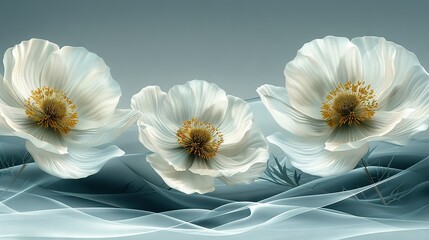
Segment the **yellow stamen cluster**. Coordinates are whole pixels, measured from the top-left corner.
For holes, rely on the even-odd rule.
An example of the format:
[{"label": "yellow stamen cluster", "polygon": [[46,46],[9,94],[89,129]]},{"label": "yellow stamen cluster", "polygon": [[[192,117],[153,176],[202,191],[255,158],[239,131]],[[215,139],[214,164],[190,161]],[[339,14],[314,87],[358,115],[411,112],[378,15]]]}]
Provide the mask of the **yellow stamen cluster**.
[{"label": "yellow stamen cluster", "polygon": [[356,84],[349,81],[345,84],[341,83],[326,97],[326,101],[322,105],[321,112],[323,119],[325,119],[330,127],[334,127],[346,125],[358,125],[364,121],[372,118],[375,114],[375,110],[378,106],[375,96],[374,90],[363,82],[359,81]]},{"label": "yellow stamen cluster", "polygon": [[195,118],[184,121],[182,127],[180,127],[176,134],[177,140],[180,146],[186,149],[190,153],[196,156],[198,156],[204,159],[209,159],[214,157],[219,149],[220,146],[223,142],[223,134],[215,127],[211,124],[207,122],[202,122]]},{"label": "yellow stamen cluster", "polygon": [[61,134],[67,134],[71,129],[75,127],[78,122],[78,115],[76,109],[76,107],[71,100],[67,98],[66,94],[62,91],[44,86],[44,87],[33,90],[30,97],[25,102],[25,111],[28,117],[38,124],[40,126],[58,131]]}]

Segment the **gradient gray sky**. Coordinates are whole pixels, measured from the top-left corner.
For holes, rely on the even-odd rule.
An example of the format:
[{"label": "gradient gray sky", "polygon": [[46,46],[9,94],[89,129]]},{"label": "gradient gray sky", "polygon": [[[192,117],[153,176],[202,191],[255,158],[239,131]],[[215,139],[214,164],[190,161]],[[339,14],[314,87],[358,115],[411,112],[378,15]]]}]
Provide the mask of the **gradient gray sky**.
[{"label": "gradient gray sky", "polygon": [[429,69],[429,13],[429,1],[369,0],[354,1],[336,0],[317,1],[301,0],[280,1],[228,0],[207,1],[203,0],[153,0],[147,1],[125,0],[77,0],[69,1],[47,0],[1,0],[0,5],[0,53],[23,40],[34,38],[46,39],[61,45],[82,46],[102,57],[110,67],[113,78],[120,83],[123,94],[119,106],[128,108],[131,96],[144,87],[150,85],[158,85],[165,91],[176,84],[182,84],[191,79],[201,79],[216,83],[228,93],[245,99],[258,96],[254,89],[265,83],[284,86],[283,71],[285,64],[294,58],[298,49],[306,42],[329,35],[343,36],[350,38],[368,35],[382,36],[405,47],[415,53],[424,67]]}]

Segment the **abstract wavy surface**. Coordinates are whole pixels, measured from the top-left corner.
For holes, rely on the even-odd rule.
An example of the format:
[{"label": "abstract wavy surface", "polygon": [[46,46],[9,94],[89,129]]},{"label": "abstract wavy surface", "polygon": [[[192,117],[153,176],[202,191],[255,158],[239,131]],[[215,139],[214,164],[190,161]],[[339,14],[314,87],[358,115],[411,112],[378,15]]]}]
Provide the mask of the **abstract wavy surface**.
[{"label": "abstract wavy surface", "polygon": [[[299,186],[278,185],[261,179],[250,185],[228,186],[218,183],[215,192],[204,195],[187,195],[168,188],[150,167],[145,158],[146,151],[138,141],[134,126],[114,143],[126,151],[127,155],[109,162],[98,174],[80,180],[62,180],[43,173],[33,162],[21,167],[26,152],[23,142],[18,139],[1,137],[0,158],[0,238],[93,238],[164,239],[299,239],[402,239],[410,237],[414,239],[427,239],[429,232],[429,151],[426,139],[427,133],[422,134],[408,146],[403,147],[384,144],[377,145],[367,161],[371,175],[378,181],[372,185],[361,165],[347,174],[326,178],[317,178],[303,174]],[[259,100],[249,101],[255,114],[255,120],[267,136],[281,130],[268,115]],[[376,185],[388,204],[384,206],[375,190]],[[273,154],[282,159],[285,155],[271,145]],[[275,164],[271,158],[269,164]]]}]

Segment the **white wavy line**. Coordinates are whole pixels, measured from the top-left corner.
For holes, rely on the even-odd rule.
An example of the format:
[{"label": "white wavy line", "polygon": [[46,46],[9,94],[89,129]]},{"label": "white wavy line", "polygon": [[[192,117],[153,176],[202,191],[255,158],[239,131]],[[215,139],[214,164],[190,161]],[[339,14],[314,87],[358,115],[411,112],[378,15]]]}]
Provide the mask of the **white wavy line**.
[{"label": "white wavy line", "polygon": [[[158,213],[140,210],[95,207],[91,208],[74,208],[62,202],[41,194],[55,193],[101,203],[106,202],[96,198],[104,196],[119,196],[115,194],[94,195],[62,192],[41,188],[34,184],[22,190],[9,189],[7,193],[15,193],[1,202],[7,213],[0,213],[0,236],[35,237],[82,237],[89,238],[122,237],[137,236],[157,233],[160,237],[165,232],[197,236],[233,236],[237,234],[258,233],[267,231],[280,223],[284,226],[290,226],[300,219],[304,219],[308,216],[324,216],[329,222],[318,225],[310,224],[302,229],[287,229],[289,233],[297,234],[306,230],[322,233],[339,227],[330,225],[328,223],[338,222],[343,229],[337,236],[345,238],[364,235],[359,227],[363,228],[367,233],[376,233],[427,229],[428,221],[421,221],[375,217],[362,217],[336,210],[328,209],[324,207],[343,201],[376,186],[414,172],[417,164],[378,183],[346,191],[302,196],[289,196],[291,192],[277,194],[258,202],[231,202],[218,207],[212,210],[196,209],[175,210]],[[18,197],[42,199],[52,207],[56,207],[61,209],[46,209],[21,212],[5,205]],[[216,227],[210,228],[198,225],[198,221],[215,220],[228,217],[228,215],[240,214],[241,211],[249,211],[249,215],[239,217],[231,221],[221,221]],[[119,220],[110,220],[97,216],[102,210],[113,216],[120,216],[125,214],[127,218]],[[156,192],[161,194],[169,199],[180,194],[169,192],[152,185]],[[185,220],[180,219],[180,214],[192,213],[196,216]],[[404,196],[416,189],[427,182],[417,184],[406,192]],[[318,180],[300,187],[302,189],[317,184],[323,180]],[[41,231],[48,225],[54,232]],[[24,229],[14,226],[14,222],[24,225]],[[429,205],[425,205],[419,209],[414,209],[416,213],[424,209]],[[137,217],[128,215],[141,213],[145,215]],[[206,195],[205,199],[220,199]],[[320,235],[321,240],[329,235]],[[38,191],[32,193],[33,188]],[[127,196],[127,194],[120,194],[120,196]],[[71,225],[79,229],[70,228]],[[330,181],[327,177],[324,181]],[[381,208],[393,208],[389,206]],[[94,232],[98,229],[102,231]]]},{"label": "white wavy line", "polygon": [[[232,235],[243,233],[266,226],[272,225],[280,220],[284,220],[286,215],[289,215],[289,212],[284,212],[273,217],[269,220],[257,225],[252,225],[247,227],[228,229],[207,229],[191,223],[172,218],[162,214],[153,213],[149,215],[152,219],[154,216],[159,216],[164,220],[169,219],[177,224],[171,224],[167,227],[155,227],[147,225],[142,226],[140,221],[144,221],[148,216],[138,218],[139,221],[134,221],[134,223],[121,224],[119,221],[111,221],[105,220],[85,214],[81,210],[83,209],[55,209],[51,210],[34,211],[27,213],[21,213],[17,214],[22,218],[23,216],[28,222],[28,218],[32,216],[37,218],[33,222],[40,218],[45,219],[43,218],[50,215],[52,216],[59,215],[64,216],[64,213],[69,213],[70,210],[77,210],[77,213],[86,215],[78,217],[81,221],[101,224],[104,227],[110,229],[113,225],[115,228],[115,233],[110,232],[102,234],[90,234],[94,237],[104,237],[108,236],[112,237],[131,236],[135,236],[141,234],[146,234],[161,231],[168,231],[181,233],[211,236]],[[371,219],[354,216],[337,212],[328,211],[325,209],[312,209],[308,210],[304,208],[299,214],[310,211],[323,212],[327,213],[332,216],[336,215],[343,218],[346,217],[354,219],[360,219],[364,221],[368,221],[372,224],[376,223],[380,225],[380,222],[375,222]],[[397,230],[399,228],[389,225],[381,224],[384,226],[378,226],[376,232],[385,231],[393,229]],[[185,225],[188,227],[192,227],[194,229],[178,229],[177,226]],[[11,220],[10,216],[15,214],[7,214],[2,217],[10,217],[7,219]],[[414,227],[409,229],[421,229],[424,227]],[[77,235],[73,237],[82,237],[86,235]],[[391,219],[386,219],[386,221],[396,221]],[[294,209],[291,211],[297,211],[301,209]],[[286,216],[286,220],[290,218],[290,216]],[[69,222],[63,221],[63,225]],[[36,236],[46,236],[42,234]],[[125,231],[128,233],[120,233]],[[149,223],[151,219],[148,219]],[[425,221],[423,224],[427,224]],[[311,229],[311,226],[307,226]]]}]

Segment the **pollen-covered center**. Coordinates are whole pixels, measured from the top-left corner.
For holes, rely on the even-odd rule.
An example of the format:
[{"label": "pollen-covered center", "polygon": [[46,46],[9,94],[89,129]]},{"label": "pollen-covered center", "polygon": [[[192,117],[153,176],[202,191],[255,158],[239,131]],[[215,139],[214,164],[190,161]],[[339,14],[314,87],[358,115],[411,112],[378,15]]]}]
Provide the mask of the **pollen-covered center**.
[{"label": "pollen-covered center", "polygon": [[345,125],[357,125],[373,117],[378,104],[375,98],[374,90],[363,82],[358,81],[357,83],[353,83],[350,81],[345,84],[340,84],[326,97],[326,101],[322,105],[321,113],[324,120],[325,119],[330,127],[335,127]]},{"label": "pollen-covered center", "polygon": [[32,91],[30,97],[25,102],[25,111],[28,117],[40,126],[52,129],[62,134],[67,134],[71,129],[75,127],[78,122],[78,115],[76,109],[76,107],[71,100],[67,98],[66,94],[62,91],[50,88],[45,86]]},{"label": "pollen-covered center", "polygon": [[359,100],[357,96],[353,94],[347,93],[342,93],[336,97],[333,103],[333,107],[339,114],[344,116],[352,114],[356,108],[359,104]]},{"label": "pollen-covered center", "polygon": [[211,124],[207,122],[202,122],[197,119],[193,119],[184,121],[182,126],[178,129],[176,134],[179,145],[184,148],[190,153],[196,156],[198,156],[204,159],[209,159],[214,157],[218,151],[220,146],[223,142],[223,134],[215,127]]}]

